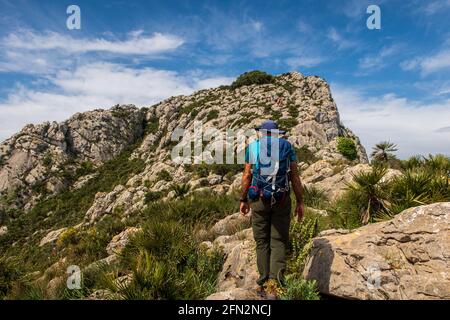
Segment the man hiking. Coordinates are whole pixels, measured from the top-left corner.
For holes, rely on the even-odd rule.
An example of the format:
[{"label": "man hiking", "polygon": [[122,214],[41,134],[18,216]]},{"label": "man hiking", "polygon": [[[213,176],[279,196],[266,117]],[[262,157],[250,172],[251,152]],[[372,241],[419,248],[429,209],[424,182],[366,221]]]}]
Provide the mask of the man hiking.
[{"label": "man hiking", "polygon": [[242,192],[240,200],[240,212],[246,216],[252,208],[252,226],[254,237],[256,243],[257,265],[260,277],[257,281],[258,287],[258,294],[269,299],[277,299],[276,293],[278,285],[283,285],[284,273],[286,266],[286,252],[289,240],[289,230],[291,215],[290,182],[296,198],[296,213],[299,221],[303,218],[304,210],[302,195],[302,186],[298,171],[296,155],[292,146],[287,140],[278,137],[285,132],[279,130],[276,122],[270,120],[265,122],[257,128],[259,139],[251,143],[246,150],[244,171],[242,181]]}]

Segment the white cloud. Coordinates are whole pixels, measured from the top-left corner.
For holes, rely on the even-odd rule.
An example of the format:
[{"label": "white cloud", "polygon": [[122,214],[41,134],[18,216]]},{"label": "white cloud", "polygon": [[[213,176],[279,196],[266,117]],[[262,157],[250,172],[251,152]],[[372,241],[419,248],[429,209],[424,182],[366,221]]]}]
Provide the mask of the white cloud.
[{"label": "white cloud", "polygon": [[95,53],[102,53],[104,58],[121,57],[157,58],[166,53],[174,50],[183,44],[184,40],[175,36],[156,33],[150,36],[145,36],[142,30],[131,31],[124,40],[108,40],[104,38],[89,39],[85,38],[75,38],[68,35],[53,32],[39,33],[28,30],[20,30],[0,39],[0,72],[18,72],[26,74],[48,75],[53,74],[62,69],[72,69],[75,65],[84,64],[95,61]]},{"label": "white cloud", "polygon": [[252,20],[251,25],[254,29],[254,30],[260,32],[263,27],[263,23],[260,21],[253,21]]},{"label": "white cloud", "polygon": [[424,59],[420,62],[420,66],[423,72],[427,74],[439,71],[442,69],[445,69],[450,67],[450,51],[449,49],[438,52],[437,54],[436,54],[430,57],[428,57]]},{"label": "white cloud", "polygon": [[412,70],[419,69],[423,75],[426,75],[444,70],[450,69],[450,49],[446,48],[441,50],[434,54],[427,57],[416,58],[404,61],[399,65],[405,70]]},{"label": "white cloud", "polygon": [[21,86],[17,87],[8,97],[5,101],[0,102],[0,141],[10,136],[21,129],[26,123],[39,123],[45,121],[61,121],[71,116],[72,114],[97,108],[108,108],[116,104],[135,104],[139,106],[148,106],[174,95],[189,94],[197,90],[230,83],[232,78],[220,77],[210,77],[198,75],[196,77],[181,75],[176,72],[149,68],[139,69],[133,69],[121,65],[108,63],[94,63],[79,67],[73,71],[61,71],[54,76],[48,77],[47,81],[55,87],[49,90],[35,90]]},{"label": "white cloud", "polygon": [[289,67],[293,68],[306,67],[308,68],[313,67],[318,65],[324,61],[324,59],[320,57],[305,56],[302,56],[298,57],[292,57],[287,59],[286,62]]},{"label": "white cloud", "polygon": [[130,32],[126,40],[108,40],[103,38],[87,39],[80,39],[54,32],[41,33],[37,33],[27,30],[10,34],[1,41],[2,46],[9,48],[19,49],[32,51],[55,50],[59,50],[71,53],[106,52],[117,54],[129,54],[138,55],[155,54],[176,49],[184,43],[183,39],[173,35],[167,35],[159,33],[154,33],[150,36],[144,36],[142,30]]},{"label": "white cloud", "polygon": [[433,15],[437,13],[441,12],[446,9],[450,8],[450,0],[434,0],[436,1],[431,1],[426,4],[422,9],[421,11],[426,13],[428,15]]},{"label": "white cloud", "polygon": [[359,60],[359,70],[378,70],[383,68],[389,64],[389,59],[396,55],[401,50],[402,46],[398,44],[393,44],[395,45],[387,46],[383,47],[377,54],[373,55],[369,55],[364,57]]},{"label": "white cloud", "polygon": [[334,42],[337,46],[339,50],[351,48],[357,46],[357,43],[344,37],[333,27],[328,30],[327,37]]},{"label": "white cloud", "polygon": [[358,135],[369,153],[374,145],[383,140],[389,140],[397,144],[399,148],[398,155],[403,158],[416,154],[441,153],[450,154],[450,132],[442,129],[450,126],[450,100],[445,100],[439,103],[427,104],[390,94],[379,97],[366,96],[363,91],[352,88],[347,88],[337,84],[331,84],[333,96],[336,101],[343,123]]}]

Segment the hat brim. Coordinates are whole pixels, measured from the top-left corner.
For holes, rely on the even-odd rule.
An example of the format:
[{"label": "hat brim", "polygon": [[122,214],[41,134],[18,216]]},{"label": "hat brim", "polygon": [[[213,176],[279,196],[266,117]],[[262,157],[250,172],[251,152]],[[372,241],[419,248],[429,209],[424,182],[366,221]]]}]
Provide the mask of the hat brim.
[{"label": "hat brim", "polygon": [[264,130],[268,132],[272,132],[281,134],[285,134],[286,132],[285,130],[275,129],[264,129],[260,127],[255,128],[256,131],[262,131]]}]

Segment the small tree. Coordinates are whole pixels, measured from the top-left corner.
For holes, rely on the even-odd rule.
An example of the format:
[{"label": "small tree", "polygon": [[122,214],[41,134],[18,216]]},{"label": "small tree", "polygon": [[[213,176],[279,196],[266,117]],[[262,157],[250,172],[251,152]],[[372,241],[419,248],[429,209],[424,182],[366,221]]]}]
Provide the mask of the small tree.
[{"label": "small tree", "polygon": [[396,160],[396,156],[392,153],[398,150],[396,145],[395,144],[388,141],[384,141],[375,145],[371,154],[373,161],[388,164],[394,160]]},{"label": "small tree", "polygon": [[244,86],[252,85],[254,84],[259,85],[272,83],[274,81],[274,77],[271,75],[265,72],[257,70],[254,71],[246,72],[242,74],[231,84],[231,88],[234,89]]},{"label": "small tree", "polygon": [[347,187],[354,202],[359,204],[360,210],[360,216],[362,224],[366,224],[374,219],[374,217],[378,215],[389,214],[388,204],[386,192],[387,186],[385,182],[382,182],[382,178],[386,175],[387,170],[386,166],[376,165],[368,172],[363,171],[353,175],[353,181],[347,184]]}]

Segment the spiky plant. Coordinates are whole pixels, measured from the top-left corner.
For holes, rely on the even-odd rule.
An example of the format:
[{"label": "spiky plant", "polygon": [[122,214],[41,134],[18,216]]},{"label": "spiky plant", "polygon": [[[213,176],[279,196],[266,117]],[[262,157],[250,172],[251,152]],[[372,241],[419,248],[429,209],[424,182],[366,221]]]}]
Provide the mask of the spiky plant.
[{"label": "spiky plant", "polygon": [[175,198],[184,198],[186,194],[190,191],[190,185],[189,185],[185,183],[184,184],[180,184],[176,185],[173,186],[172,189],[175,193]]},{"label": "spiky plant", "polygon": [[298,274],[291,274],[286,276],[285,283],[286,283],[285,287],[281,289],[280,299],[284,300],[319,300],[320,298],[317,288],[317,284],[315,280],[309,281],[304,279]]},{"label": "spiky plant", "polygon": [[422,156],[418,155],[413,155],[415,156],[411,156],[409,159],[401,161],[401,168],[404,170],[409,170],[419,168],[423,166],[424,164],[424,160]]},{"label": "spiky plant", "polygon": [[392,181],[390,189],[391,205],[391,211],[395,214],[414,206],[422,205],[442,201],[448,201],[450,198],[450,190],[448,178],[442,174],[439,168],[430,169],[425,166],[421,168],[406,170],[403,175],[397,177]]},{"label": "spiky plant", "polygon": [[396,159],[395,155],[393,153],[397,151],[398,150],[396,145],[395,144],[388,141],[384,141],[375,145],[371,154],[372,159],[376,162],[387,164],[391,161]]},{"label": "spiky plant", "polygon": [[387,166],[377,165],[373,167],[371,171],[358,173],[353,175],[353,182],[346,184],[351,196],[354,199],[355,203],[358,203],[360,208],[360,216],[362,225],[374,220],[374,219],[377,214],[386,213],[390,211],[388,209],[389,205],[385,190],[386,184],[382,179],[387,171]]},{"label": "spiky plant", "polygon": [[430,154],[428,157],[424,157],[424,167],[430,171],[434,172],[435,173],[449,177],[450,177],[450,158],[444,155],[440,154],[434,155],[434,156]]},{"label": "spiky plant", "polygon": [[327,197],[324,191],[312,185],[310,186],[303,186],[303,197],[305,205],[309,206],[310,207],[319,208],[324,207],[324,206],[328,201]]}]

